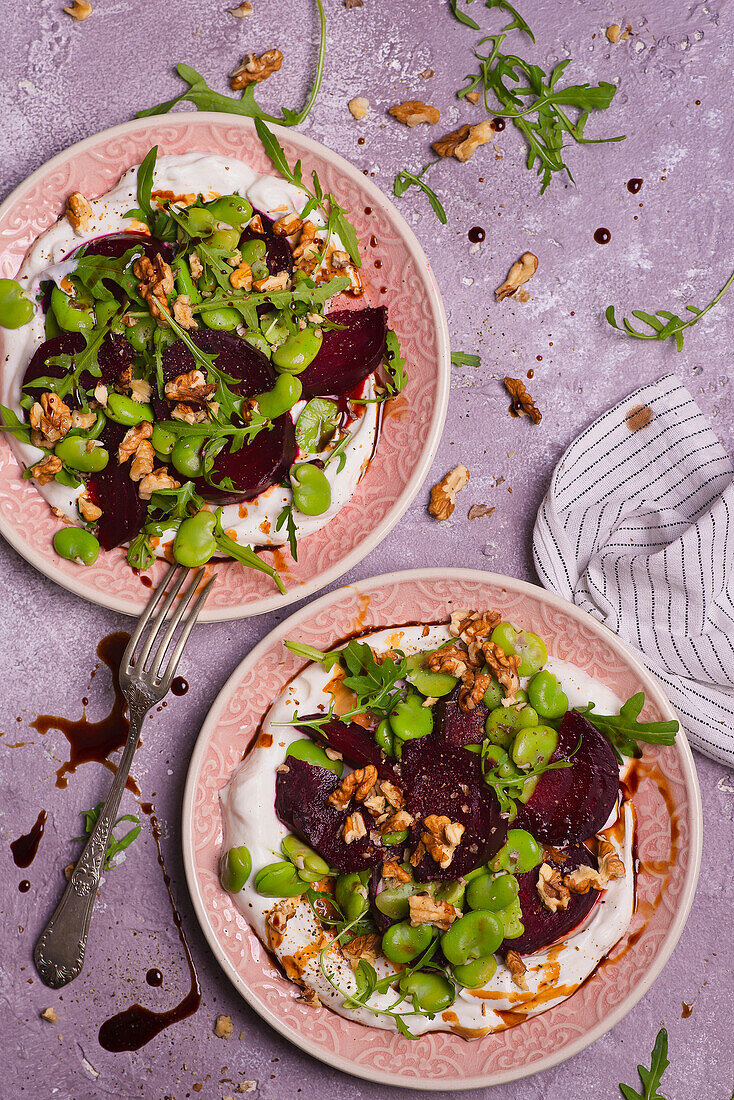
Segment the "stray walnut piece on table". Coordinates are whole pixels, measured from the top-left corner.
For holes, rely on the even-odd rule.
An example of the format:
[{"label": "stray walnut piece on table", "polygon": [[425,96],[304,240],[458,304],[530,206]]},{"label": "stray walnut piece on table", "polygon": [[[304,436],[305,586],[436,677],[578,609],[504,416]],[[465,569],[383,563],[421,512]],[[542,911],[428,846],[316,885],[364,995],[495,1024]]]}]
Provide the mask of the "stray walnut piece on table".
[{"label": "stray walnut piece on table", "polygon": [[275,48],[271,48],[258,57],[252,53],[246,54],[239,66],[232,73],[230,77],[230,85],[233,90],[241,90],[250,85],[262,82],[281,68],[283,59],[281,51]]},{"label": "stray walnut piece on table", "polygon": [[454,157],[463,163],[472,157],[477,148],[491,141],[496,131],[491,120],[486,120],[474,125],[466,124],[432,143],[432,148],[441,157]]},{"label": "stray walnut piece on table", "polygon": [[447,520],[452,514],[455,508],[455,495],[468,484],[470,475],[468,469],[463,465],[459,465],[445,475],[443,479],[432,488],[429,506],[429,513],[441,522]]},{"label": "stray walnut piece on table", "polygon": [[412,128],[422,123],[435,124],[440,120],[440,113],[438,109],[419,100],[409,100],[390,108],[388,113],[399,121]]},{"label": "stray walnut piece on table", "polygon": [[505,377],[504,384],[512,399],[509,409],[511,415],[516,417],[521,416],[529,416],[533,423],[537,425],[541,422],[542,416],[521,379]]},{"label": "stray walnut piece on table", "polygon": [[506,298],[517,296],[519,300],[527,300],[527,296],[523,297],[517,293],[520,287],[531,279],[537,271],[538,265],[538,258],[530,252],[526,252],[511,266],[506,280],[495,291],[496,301],[502,301]]}]

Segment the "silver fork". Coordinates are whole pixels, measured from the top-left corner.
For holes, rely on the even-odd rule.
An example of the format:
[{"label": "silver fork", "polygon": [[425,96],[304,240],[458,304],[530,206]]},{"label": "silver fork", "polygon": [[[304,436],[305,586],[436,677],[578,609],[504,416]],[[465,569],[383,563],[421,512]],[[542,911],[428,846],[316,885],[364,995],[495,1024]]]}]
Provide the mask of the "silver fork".
[{"label": "silver fork", "polygon": [[[215,578],[211,578],[197,596],[165,668],[161,673],[167,650],[204,576],[205,569],[200,569],[172,616],[159,646],[153,654],[147,671],[145,667],[157,637],[189,571],[184,569],[173,579],[179,567],[173,564],[154,594],[140,619],[123,655],[119,673],[120,686],[129,706],[130,724],[128,736],[108,797],[72,874],[61,900],[35,946],[34,961],[42,982],[52,988],[61,988],[79,975],[83,965],[94,902],[112,829],[147,712],[167,694],[182,653]],[[135,650],[149,625],[140,653],[135,656]],[[150,620],[165,594],[165,599],[154,620]],[[173,582],[167,596],[164,590]]]}]

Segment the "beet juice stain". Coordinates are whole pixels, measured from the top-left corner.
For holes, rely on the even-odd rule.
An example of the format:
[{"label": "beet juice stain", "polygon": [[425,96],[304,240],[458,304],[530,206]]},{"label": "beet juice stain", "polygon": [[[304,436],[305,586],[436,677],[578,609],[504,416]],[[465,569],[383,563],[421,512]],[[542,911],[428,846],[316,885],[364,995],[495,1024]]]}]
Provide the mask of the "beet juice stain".
[{"label": "beet juice stain", "polygon": [[40,811],[37,819],[30,832],[19,837],[10,844],[11,850],[15,864],[21,868],[26,868],[31,865],[37,853],[44,831],[47,818],[47,812],[45,809]]},{"label": "beet juice stain", "polygon": [[[126,713],[127,703],[119,687],[118,674],[123,654],[130,637],[127,632],[116,632],[102,639],[97,648],[97,654],[102,662],[111,670],[114,701],[110,713],[98,722],[92,723],[84,716],[75,720],[53,715],[39,715],[31,727],[44,735],[53,729],[63,733],[70,745],[69,758],[57,771],[56,787],[65,788],[68,784],[67,774],[75,772],[79,765],[89,762],[102,763],[114,772],[115,766],[107,758],[114,752],[123,748],[127,738],[129,723]],[[135,793],[139,793],[134,779],[130,776],[126,787]]]},{"label": "beet juice stain", "polygon": [[181,1021],[196,1012],[201,1002],[201,989],[191,951],[183,929],[182,919],[176,905],[172,890],[170,877],[166,871],[160,840],[160,827],[157,817],[152,812],[150,816],[152,833],[157,849],[157,859],[162,871],[174,921],[187,963],[190,977],[190,988],[181,1001],[170,1010],[157,1012],[136,1003],[105,1021],[99,1029],[99,1042],[103,1048],[112,1052],[119,1052],[139,1049],[151,1040],[167,1027]]}]

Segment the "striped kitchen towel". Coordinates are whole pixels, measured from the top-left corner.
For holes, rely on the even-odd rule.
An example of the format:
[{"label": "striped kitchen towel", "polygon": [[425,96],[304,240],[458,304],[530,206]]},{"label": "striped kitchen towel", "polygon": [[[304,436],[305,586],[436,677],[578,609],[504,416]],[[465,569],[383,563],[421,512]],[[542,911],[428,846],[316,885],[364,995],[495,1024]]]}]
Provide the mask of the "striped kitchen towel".
[{"label": "striped kitchen towel", "polygon": [[641,653],[644,663],[662,681],[693,747],[718,761],[734,764],[734,465],[692,397],[676,377],[671,375],[636,391],[598,419],[569,447],[556,467],[534,528],[534,559],[541,582],[603,622]]}]

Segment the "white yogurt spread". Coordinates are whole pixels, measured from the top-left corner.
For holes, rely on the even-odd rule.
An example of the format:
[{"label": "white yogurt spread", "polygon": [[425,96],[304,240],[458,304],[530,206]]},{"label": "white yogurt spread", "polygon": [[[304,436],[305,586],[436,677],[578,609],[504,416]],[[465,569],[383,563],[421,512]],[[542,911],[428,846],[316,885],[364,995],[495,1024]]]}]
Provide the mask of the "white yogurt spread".
[{"label": "white yogurt spread", "polygon": [[[458,989],[454,1006],[432,1019],[411,1012],[404,1020],[414,1034],[447,1029],[472,1038],[509,1026],[498,1013],[509,1011],[531,1017],[566,999],[587,978],[625,932],[632,918],[634,905],[633,814],[630,804],[623,804],[619,844],[613,840],[625,867],[625,877],[612,880],[582,925],[561,941],[524,958],[528,992],[517,989],[507,968],[500,963],[491,981],[481,990]],[[318,664],[310,664],[282,691],[266,715],[258,742],[220,794],[224,834],[222,850],[245,844],[252,855],[253,872],[246,886],[232,899],[263,942],[268,945],[266,916],[275,902],[258,894],[254,886],[255,873],[263,866],[281,858],[280,844],[289,831],[276,816],[274,805],[276,772],[290,743],[303,737],[293,726],[279,726],[290,721],[295,710],[304,715],[326,707],[334,700],[324,690],[334,674]],[[323,1003],[342,1016],[388,1030],[396,1029],[391,1017],[344,1007],[345,996],[336,992],[324,976],[319,963],[319,951],[312,947],[323,933],[309,905],[304,900],[287,923],[283,940],[274,953],[287,964],[297,954],[303,981],[315,991]],[[570,663],[549,656],[545,667],[557,677],[573,708],[593,701],[601,712],[617,714],[621,702],[613,692]],[[447,626],[431,627],[427,635],[421,625],[388,629],[369,635],[369,646],[379,653],[397,647],[407,655],[438,646],[451,638]],[[339,950],[331,948],[324,953],[323,966],[345,995],[356,992],[355,974]],[[376,1008],[394,1007],[396,995],[392,989],[387,995],[374,994],[368,1002]],[[375,966],[380,978],[394,969],[383,957]],[[618,819],[615,810],[607,823],[608,828]],[[410,1003],[399,1005],[398,1011],[407,1013]]]},{"label": "white yogurt spread", "polygon": [[[197,152],[157,158],[152,190],[184,195],[201,193],[205,200],[236,192],[247,197],[254,206],[276,220],[303,209],[308,197],[302,190],[279,178],[259,174],[243,161]],[[141,227],[122,216],[137,204],[137,166],[130,168],[111,191],[90,203],[93,215],[84,231],[74,231],[64,216],[39,237],[28,252],[17,278],[34,301],[41,281],[52,279],[56,284],[75,267],[75,261],[65,259],[69,252],[100,236]],[[345,464],[339,472],[336,460],[324,470],[331,486],[332,498],[329,511],[314,517],[293,511],[298,537],[308,536],[328,524],[351,498],[372,456],[379,408],[375,403],[355,407],[357,419],[348,427],[352,437],[344,450]],[[290,490],[275,485],[247,504],[231,504],[223,507],[222,520],[224,530],[235,531],[239,544],[279,546],[287,542],[286,528],[276,531],[276,521],[284,506],[293,502]],[[3,365],[0,380],[0,402],[14,410],[24,420],[20,403],[22,379],[33,354],[45,340],[43,311],[38,306],[31,323],[16,330],[3,330]],[[77,523],[76,500],[85,487],[72,489],[53,481],[37,488],[52,506]],[[10,446],[21,465],[30,466],[44,458],[42,451],[9,436]],[[306,402],[299,402],[290,413],[294,423]],[[363,397],[375,396],[371,378],[365,385]],[[160,554],[174,531],[164,533],[160,542]],[[315,223],[324,225],[317,211],[308,216]],[[337,248],[342,244],[336,234],[331,236]]]}]

